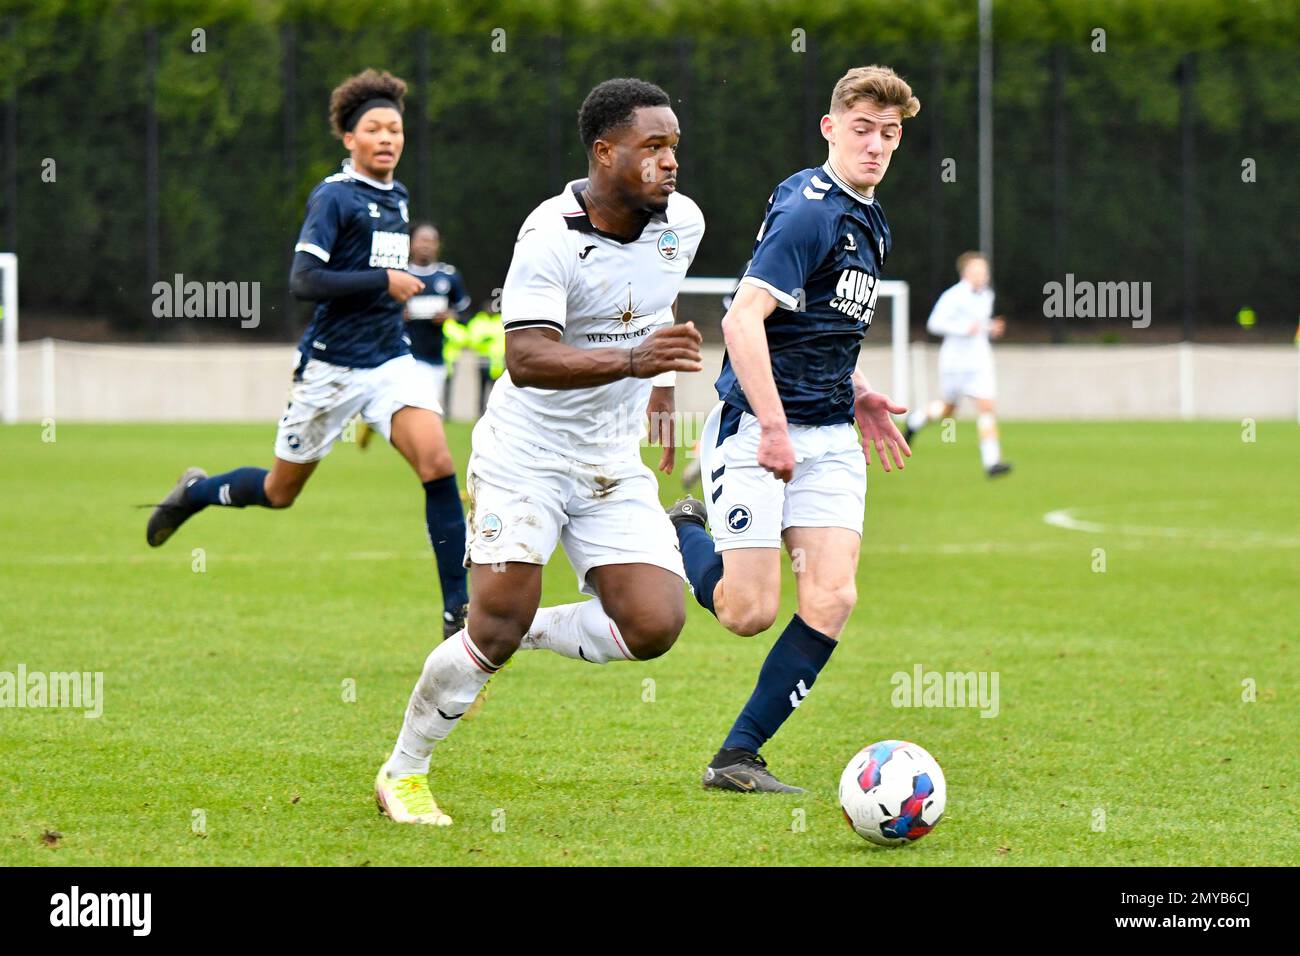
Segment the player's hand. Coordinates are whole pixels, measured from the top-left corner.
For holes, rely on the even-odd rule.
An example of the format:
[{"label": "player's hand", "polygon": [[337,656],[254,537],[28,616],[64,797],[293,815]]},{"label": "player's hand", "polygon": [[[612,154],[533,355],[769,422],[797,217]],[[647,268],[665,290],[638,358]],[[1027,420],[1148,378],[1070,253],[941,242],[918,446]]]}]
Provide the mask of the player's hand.
[{"label": "player's hand", "polygon": [[891,471],[890,455],[900,471],[904,468],[903,456],[910,457],[911,451],[905,439],[893,421],[892,415],[903,415],[909,410],[905,407],[894,405],[884,393],[869,391],[858,396],[854,403],[855,418],[861,432],[862,448],[868,466],[871,460],[871,448],[874,443],[878,458],[885,472]]},{"label": "player's hand", "polygon": [[779,426],[763,427],[761,431],[757,457],[758,464],[770,473],[786,483],[792,479],[796,463],[795,455],[787,424],[783,423]]},{"label": "player's hand", "polygon": [[700,351],[701,335],[692,322],[659,328],[632,350],[631,365],[633,376],[637,378],[649,378],[666,371],[693,372],[703,371],[702,359]]},{"label": "player's hand", "polygon": [[675,464],[675,387],[657,387],[652,389],[647,409],[649,432],[648,438],[651,445],[661,445],[663,449],[658,469],[665,474],[671,474]]},{"label": "player's hand", "polygon": [[1000,338],[1004,335],[1006,328],[1006,319],[1002,316],[997,316],[992,319],[989,329],[989,334],[991,338],[996,339]]},{"label": "player's hand", "polygon": [[425,287],[424,282],[419,278],[401,270],[388,269],[388,294],[399,303],[405,303],[412,297],[422,291]]}]

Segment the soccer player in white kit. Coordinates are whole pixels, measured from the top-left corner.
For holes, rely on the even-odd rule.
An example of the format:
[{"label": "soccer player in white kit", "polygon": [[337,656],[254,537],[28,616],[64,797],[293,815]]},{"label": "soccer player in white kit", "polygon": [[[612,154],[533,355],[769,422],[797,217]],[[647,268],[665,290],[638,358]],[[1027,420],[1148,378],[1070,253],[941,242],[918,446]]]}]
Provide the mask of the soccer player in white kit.
[{"label": "soccer player in white kit", "polygon": [[[454,728],[486,682],[521,645],[595,663],[655,658],[670,649],[684,624],[684,572],[674,530],[658,501],[657,480],[639,458],[646,414],[662,425],[672,421],[675,372],[702,370],[699,333],[692,324],[674,325],[674,300],[704,232],[704,220],[695,202],[676,192],[678,123],[663,89],[636,79],[614,79],[595,86],[582,105],[578,123],[589,161],[588,179],[572,182],[529,214],[519,232],[502,296],[507,368],[474,431],[467,481],[470,503],[467,554],[472,580],[468,625],[432,651],[411,696],[397,744],[376,778],[376,802],[396,822],[449,825],[452,821],[435,803],[426,779],[432,751]],[[539,610],[542,569],[557,544],[562,544],[589,601]],[[659,468],[670,472],[674,461],[670,426],[656,435],[665,445]]]},{"label": "soccer player in white kit", "polygon": [[962,396],[970,396],[976,403],[980,454],[983,466],[989,477],[997,477],[1011,471],[1011,464],[1002,460],[995,405],[996,385],[990,339],[1000,338],[1005,330],[1005,320],[993,316],[994,293],[989,285],[990,271],[986,258],[978,252],[965,252],[957,259],[957,270],[961,280],[945,291],[937,301],[927,323],[928,332],[943,337],[938,360],[941,399],[908,415],[905,436],[908,440],[928,422],[950,418]]}]

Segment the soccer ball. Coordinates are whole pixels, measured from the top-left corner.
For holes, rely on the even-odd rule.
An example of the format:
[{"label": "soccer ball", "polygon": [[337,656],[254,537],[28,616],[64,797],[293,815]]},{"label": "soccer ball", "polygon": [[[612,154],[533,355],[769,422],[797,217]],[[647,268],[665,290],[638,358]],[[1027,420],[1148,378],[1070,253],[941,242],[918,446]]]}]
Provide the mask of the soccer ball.
[{"label": "soccer ball", "polygon": [[914,743],[887,739],[865,747],[850,760],[840,778],[839,797],[845,817],[854,831],[870,842],[882,846],[901,846],[920,839],[939,822],[946,804],[946,785],[942,769],[928,752]]}]

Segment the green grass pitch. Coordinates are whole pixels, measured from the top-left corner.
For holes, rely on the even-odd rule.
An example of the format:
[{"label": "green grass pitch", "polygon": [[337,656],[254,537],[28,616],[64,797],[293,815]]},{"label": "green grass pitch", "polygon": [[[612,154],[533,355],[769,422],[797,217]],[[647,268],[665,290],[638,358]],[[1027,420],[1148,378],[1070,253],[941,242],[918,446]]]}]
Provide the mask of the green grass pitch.
[{"label": "green grass pitch", "polygon": [[[271,461],[271,426],[59,426],[54,443],[35,425],[0,430],[0,672],[102,671],[103,716],[90,720],[74,709],[0,709],[0,865],[209,864],[441,865],[510,864],[966,865],[1289,864],[1297,863],[1297,586],[1300,582],[1300,431],[1294,423],[1262,422],[1252,443],[1236,423],[1004,424],[1003,442],[1017,471],[998,483],[984,480],[969,422],[946,444],[937,429],[921,435],[905,473],[884,475],[872,465],[857,609],[826,672],[765,753],[780,776],[810,788],[805,796],[754,797],[702,791],[698,777],[746,696],[773,636],[735,638],[689,600],[687,626],[673,651],[654,662],[592,666],[537,652],[523,653],[493,681],[487,707],[434,754],[433,791],[457,823],[450,829],[399,827],[376,814],[371,789],[423,660],[441,631],[419,486],[391,448],[338,445],[292,511],[209,509],[156,552],[144,545],[146,510],[190,463],[216,470]],[[932,835],[902,850],[875,849],[848,830],[835,799],[839,772],[860,746],[891,736],[917,741],[937,758],[948,776],[948,813]],[[924,670],[998,673],[999,714],[982,718],[976,708],[894,708],[891,674]],[[544,576],[547,604],[577,600],[573,574],[559,551]],[[469,428],[449,429],[463,476]],[[788,567],[780,627],[794,607]],[[679,493],[676,477],[661,481],[665,502]]]}]

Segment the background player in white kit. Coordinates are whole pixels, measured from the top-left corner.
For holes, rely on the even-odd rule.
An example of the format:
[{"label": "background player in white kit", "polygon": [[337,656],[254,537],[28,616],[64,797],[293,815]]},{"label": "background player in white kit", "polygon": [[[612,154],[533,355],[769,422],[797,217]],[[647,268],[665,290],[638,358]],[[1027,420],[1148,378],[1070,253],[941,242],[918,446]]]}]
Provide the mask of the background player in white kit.
[{"label": "background player in white kit", "polygon": [[979,446],[983,466],[989,477],[996,477],[1012,470],[1010,463],[1002,461],[995,406],[996,386],[990,339],[1000,338],[1005,330],[1005,320],[993,316],[994,292],[989,286],[990,270],[986,258],[978,252],[965,252],[957,260],[958,283],[946,290],[938,299],[927,322],[927,331],[944,339],[938,358],[941,399],[908,415],[905,436],[908,440],[929,421],[941,421],[952,416],[962,396],[970,396],[976,403]]},{"label": "background player in white kit", "polygon": [[[583,103],[578,123],[589,161],[588,174],[536,208],[521,227],[502,296],[507,372],[493,389],[486,413],[475,427],[467,480],[471,504],[467,553],[473,583],[467,627],[432,651],[411,697],[396,747],[376,779],[376,800],[398,822],[446,825],[452,821],[435,803],[426,781],[431,752],[453,729],[488,679],[522,644],[594,663],[655,658],[670,649],[684,624],[683,570],[673,527],[659,504],[656,478],[639,457],[647,410],[660,422],[672,421],[674,372],[701,370],[700,335],[692,324],[674,325],[674,300],[704,232],[704,219],[694,202],[676,192],[678,123],[663,89],[636,79],[615,79],[596,86]],[[589,601],[539,610],[542,568],[560,542]],[[665,434],[660,468],[672,470],[672,434]]]}]

